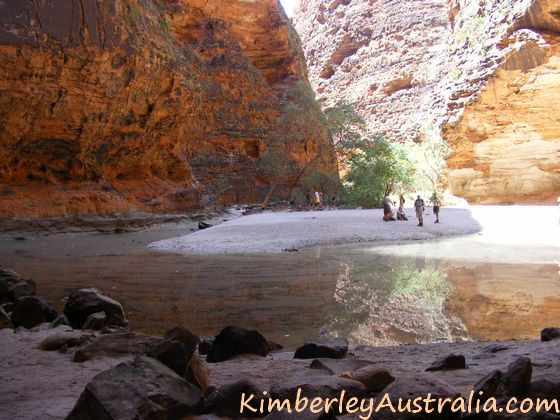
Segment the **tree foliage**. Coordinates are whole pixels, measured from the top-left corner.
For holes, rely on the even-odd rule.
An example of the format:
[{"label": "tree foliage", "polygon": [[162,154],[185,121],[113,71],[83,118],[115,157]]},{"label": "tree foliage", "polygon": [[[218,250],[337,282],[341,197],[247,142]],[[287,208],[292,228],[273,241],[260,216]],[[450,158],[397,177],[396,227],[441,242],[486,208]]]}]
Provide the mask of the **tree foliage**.
[{"label": "tree foliage", "polygon": [[283,136],[270,138],[267,143],[266,151],[260,162],[261,169],[270,174],[271,180],[271,185],[262,206],[267,206],[277,189],[281,179],[295,172],[288,192],[288,196],[310,166],[315,162],[322,158],[325,152],[323,143],[317,142],[318,149],[316,155],[310,159],[309,163],[297,170],[292,167],[294,154],[307,143],[307,133],[318,133],[326,128],[326,121],[319,104],[311,87],[308,83],[301,81],[288,90],[288,96],[284,103],[283,111],[275,123],[282,128]]},{"label": "tree foliage", "polygon": [[348,170],[344,178],[347,200],[352,204],[366,207],[377,206],[384,195],[397,191],[403,191],[411,187],[414,181],[415,169],[407,154],[401,147],[389,143],[383,136],[377,135],[371,140],[364,139],[357,142],[353,154],[347,162]]},{"label": "tree foliage", "polygon": [[434,191],[441,190],[442,179],[445,169],[446,160],[451,150],[448,144],[442,138],[439,130],[434,128],[431,124],[425,124],[421,130],[422,137],[418,142],[409,141],[404,144],[411,160],[417,169],[416,187],[421,190]]}]

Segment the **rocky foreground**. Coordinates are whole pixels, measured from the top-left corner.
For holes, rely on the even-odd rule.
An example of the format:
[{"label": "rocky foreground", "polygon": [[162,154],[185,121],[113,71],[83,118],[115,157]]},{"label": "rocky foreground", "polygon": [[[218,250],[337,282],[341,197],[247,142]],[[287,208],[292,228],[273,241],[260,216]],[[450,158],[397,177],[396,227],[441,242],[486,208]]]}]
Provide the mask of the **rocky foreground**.
[{"label": "rocky foreground", "polygon": [[[256,395],[250,407],[258,408],[263,395],[273,398],[295,402],[299,388],[305,397],[337,398],[343,390],[349,398],[379,398],[387,392],[393,398],[411,398],[429,393],[437,397],[467,397],[471,391],[483,391],[482,403],[491,397],[504,402],[508,397],[560,399],[560,328],[543,330],[540,341],[479,343],[475,342],[403,346],[390,348],[350,347],[344,338],[321,336],[292,352],[283,351],[280,345],[270,342],[258,332],[232,326],[224,328],[215,338],[201,338],[184,328],[177,327],[167,332],[163,338],[130,332],[122,305],[95,289],[84,289],[71,293],[61,315],[37,295],[33,281],[22,278],[7,268],[0,266],[0,299],[2,303],[0,341],[2,382],[0,396],[0,405],[6,418],[127,419],[238,418],[242,395]],[[305,412],[296,418],[358,418],[344,411],[321,415]],[[467,416],[463,418],[559,418],[553,414],[533,414],[520,417],[505,417],[501,415]],[[258,417],[291,418],[286,412],[270,412],[265,409]],[[413,418],[409,415],[382,414],[379,418]],[[448,413],[431,418],[461,418],[458,414]]]}]

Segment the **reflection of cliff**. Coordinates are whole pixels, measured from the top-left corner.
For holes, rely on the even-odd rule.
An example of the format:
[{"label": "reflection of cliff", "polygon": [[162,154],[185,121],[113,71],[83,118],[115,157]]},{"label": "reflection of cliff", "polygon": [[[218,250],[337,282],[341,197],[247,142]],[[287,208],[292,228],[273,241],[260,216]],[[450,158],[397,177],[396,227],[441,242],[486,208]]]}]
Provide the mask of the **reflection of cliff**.
[{"label": "reflection of cliff", "polygon": [[473,339],[481,340],[523,338],[537,338],[541,329],[558,324],[560,317],[560,276],[556,265],[539,266],[512,264],[479,264],[466,267],[449,269],[447,278],[454,291],[453,298],[449,300],[448,310],[461,318]]},{"label": "reflection of cliff", "polygon": [[388,265],[376,261],[368,263],[355,261],[346,265],[346,271],[338,277],[335,298],[336,304],[324,328],[342,335],[346,335],[352,343],[380,346],[395,345],[402,343],[427,343],[437,341],[452,341],[469,337],[459,318],[447,312],[445,305],[451,292],[444,274],[435,264],[416,266],[413,259],[403,260],[391,260]]}]

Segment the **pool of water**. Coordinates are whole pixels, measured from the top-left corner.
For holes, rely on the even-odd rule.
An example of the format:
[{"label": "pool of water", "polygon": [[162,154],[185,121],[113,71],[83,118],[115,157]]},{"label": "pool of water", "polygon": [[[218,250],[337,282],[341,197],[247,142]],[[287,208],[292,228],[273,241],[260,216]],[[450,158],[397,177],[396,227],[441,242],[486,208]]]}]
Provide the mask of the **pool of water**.
[{"label": "pool of water", "polygon": [[[204,255],[186,256],[148,252],[143,245],[153,240],[183,233],[174,231],[154,233],[144,232],[116,235],[64,235],[44,237],[29,237],[23,241],[5,237],[0,244],[0,262],[37,282],[40,293],[62,310],[65,297],[76,288],[97,287],[122,303],[134,330],[158,335],[174,325],[182,325],[203,336],[214,335],[224,326],[233,324],[257,329],[270,339],[292,348],[324,331],[348,337],[352,344],[385,345],[478,339],[483,340],[537,338],[542,327],[557,326],[560,316],[560,278],[558,265],[553,261],[535,264],[494,261],[474,258],[444,258],[436,252],[396,252],[410,245],[359,245],[305,250],[292,253],[248,255]],[[433,251],[447,247],[451,240],[414,244]],[[465,255],[476,254],[465,241]]]}]

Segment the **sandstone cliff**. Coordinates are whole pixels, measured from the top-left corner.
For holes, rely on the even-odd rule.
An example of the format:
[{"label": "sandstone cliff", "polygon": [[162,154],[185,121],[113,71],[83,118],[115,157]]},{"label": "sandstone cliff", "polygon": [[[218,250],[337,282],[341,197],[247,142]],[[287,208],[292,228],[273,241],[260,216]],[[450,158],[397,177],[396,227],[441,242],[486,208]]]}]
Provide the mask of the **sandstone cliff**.
[{"label": "sandstone cliff", "polygon": [[509,36],[498,46],[505,52],[497,68],[474,99],[468,102],[460,120],[445,127],[445,136],[452,145],[453,152],[448,161],[448,181],[452,191],[474,203],[554,203],[560,194],[560,1],[541,0],[534,2],[527,12],[512,25]]},{"label": "sandstone cliff", "polygon": [[[109,214],[134,210],[153,212],[185,210],[202,207],[215,200],[223,202],[249,202],[263,199],[270,181],[260,162],[269,140],[285,136],[287,128],[277,124],[291,88],[298,83],[307,83],[307,72],[298,38],[277,1],[203,0],[7,0],[0,3],[0,216],[51,216],[70,213]],[[295,173],[321,150],[327,149],[325,158],[317,163],[326,171],[336,171],[328,136],[311,122],[302,131],[302,140],[292,155],[291,170]],[[320,120],[321,114],[311,110],[308,118]]]},{"label": "sandstone cliff", "polygon": [[557,163],[560,157],[560,101],[556,100],[560,92],[560,84],[557,78],[560,4],[559,0],[430,0],[426,1],[350,0],[311,0],[302,3],[295,16],[295,24],[303,40],[312,83],[328,107],[341,99],[354,103],[366,117],[372,132],[383,132],[393,140],[411,139],[422,141],[424,134],[443,133],[453,150],[448,162],[448,183],[452,192],[474,203],[548,203],[560,194],[560,171]]}]

